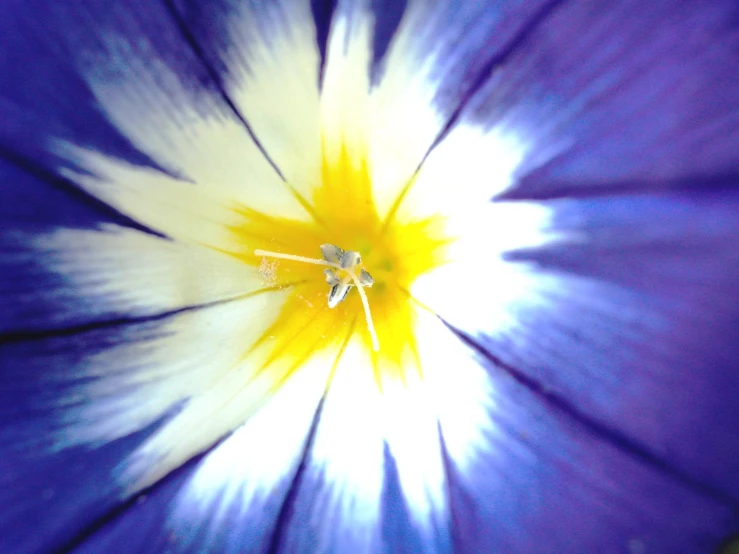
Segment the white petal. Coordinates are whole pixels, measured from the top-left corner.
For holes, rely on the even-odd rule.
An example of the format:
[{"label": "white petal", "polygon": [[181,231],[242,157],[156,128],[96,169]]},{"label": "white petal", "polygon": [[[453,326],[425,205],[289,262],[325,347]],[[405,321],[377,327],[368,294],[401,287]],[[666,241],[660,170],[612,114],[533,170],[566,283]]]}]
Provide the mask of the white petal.
[{"label": "white petal", "polygon": [[490,434],[494,432],[490,416],[493,393],[490,380],[475,353],[468,347],[441,322],[438,317],[427,312],[421,312],[418,318],[416,333],[419,343],[419,358],[423,367],[424,383],[429,400],[433,404],[446,451],[463,470],[481,453],[490,448]]},{"label": "white petal", "polygon": [[316,551],[378,552],[381,548],[381,538],[378,532],[380,516],[380,500],[383,484],[383,431],[377,416],[381,407],[380,397],[367,358],[366,347],[352,340],[342,355],[324,404],[309,461],[294,508],[295,515],[283,538],[285,551],[293,551],[310,541]]},{"label": "white petal", "polygon": [[309,0],[284,0],[265,4],[240,2],[229,15],[227,25],[228,41],[231,46],[224,60],[229,70],[225,80],[226,89],[253,130],[257,138],[289,183],[308,199],[311,188],[320,183],[321,144],[319,117],[319,55],[315,27]]},{"label": "white petal", "polygon": [[480,127],[462,125],[455,128],[431,153],[421,169],[417,178],[404,197],[396,215],[397,220],[415,220],[431,216],[455,216],[464,217],[466,210],[478,208],[514,183],[517,169],[527,153],[527,147],[516,134],[502,129],[486,130]]},{"label": "white petal", "polygon": [[404,381],[392,376],[398,368],[379,366],[382,384],[380,390],[366,346],[352,339],[342,355],[324,405],[309,461],[295,505],[293,520],[286,533],[284,546],[288,551],[310,537],[317,550],[336,550],[358,552],[375,552],[382,548],[384,522],[399,516],[384,510],[389,476],[386,452],[392,456],[401,496],[408,513],[408,532],[412,533],[420,551],[433,552],[450,545],[450,518],[440,432],[444,432],[445,448],[453,450],[456,461],[472,460],[486,444],[486,433],[490,425],[488,414],[490,388],[483,371],[469,349],[431,313],[419,310],[415,331],[422,373],[417,372],[410,357],[403,365],[406,370]]},{"label": "white petal", "polygon": [[67,371],[56,379],[78,383],[66,395],[59,395],[55,402],[62,409],[56,447],[60,449],[80,444],[96,444],[108,442],[142,429],[175,409],[175,413],[129,458],[121,463],[120,483],[132,491],[150,484],[246,421],[278,388],[278,381],[289,369],[287,361],[283,365],[275,364],[261,372],[270,351],[268,342],[249,354],[250,349],[277,316],[287,291],[274,291],[213,307],[182,313],[162,321],[127,326],[121,330],[100,331],[89,338],[81,338],[79,344],[101,345],[94,348],[87,347],[72,371]]},{"label": "white petal", "polygon": [[526,300],[538,277],[528,265],[512,263],[504,259],[505,253],[518,248],[538,246],[561,239],[560,235],[550,232],[551,210],[544,205],[533,203],[486,203],[450,217],[447,229],[451,237],[460,237],[448,248],[446,263],[419,277],[411,287],[412,296],[453,325],[464,321],[464,328],[472,332],[479,330],[489,333],[503,330],[516,323],[510,312],[515,305]]},{"label": "white petal", "polygon": [[46,270],[57,274],[65,280],[65,294],[84,299],[92,313],[113,313],[141,317],[230,299],[264,288],[263,280],[256,269],[230,256],[196,245],[186,245],[153,236],[134,230],[108,225],[97,231],[70,229],[61,229],[51,233],[31,236],[19,235],[15,237],[19,244],[30,245],[36,256],[42,259]]},{"label": "white petal", "polygon": [[62,143],[52,143],[51,148],[59,155],[93,175],[67,170],[66,175],[125,214],[158,230],[154,216],[166,203],[182,212],[181,228],[191,225],[193,216],[201,216],[203,220],[229,221],[226,212],[238,204],[260,211],[308,221],[309,216],[248,134],[247,130],[215,92],[194,89],[191,84],[186,84],[154,54],[146,58],[147,41],[132,46],[125,37],[110,35],[93,60],[83,68],[84,77],[109,118],[136,147],[167,171],[169,175],[148,168],[136,167]]},{"label": "white petal", "polygon": [[[240,202],[247,199],[238,191],[182,181],[159,171],[134,165],[69,145],[59,145],[57,151],[92,174],[66,169],[62,173],[105,202],[144,225],[179,241],[198,244],[229,252],[239,252],[244,248],[232,229],[244,223],[246,218],[236,210],[249,205]],[[251,204],[268,206],[268,198]]]},{"label": "white petal", "polygon": [[372,56],[373,17],[368,6],[339,6],[335,14],[328,45],[327,60],[321,100],[323,128],[327,160],[334,162],[341,157],[344,147],[354,167],[359,168],[363,162],[368,162],[374,198],[381,217],[387,212],[417,168],[444,122],[430,103],[436,88],[424,78],[429,76],[430,66],[426,65],[407,49],[411,27],[403,26],[392,50],[382,80],[374,87],[370,80]]},{"label": "white petal", "polygon": [[265,406],[203,460],[176,498],[167,526],[184,542],[190,533],[197,536],[205,525],[219,527],[218,533],[210,535],[212,541],[229,542],[223,538],[231,534],[243,537],[244,529],[228,529],[225,513],[240,513],[249,523],[247,535],[253,548],[270,539],[282,503],[299,465],[312,422],[325,387],[332,361],[328,359],[317,359],[300,369]]}]

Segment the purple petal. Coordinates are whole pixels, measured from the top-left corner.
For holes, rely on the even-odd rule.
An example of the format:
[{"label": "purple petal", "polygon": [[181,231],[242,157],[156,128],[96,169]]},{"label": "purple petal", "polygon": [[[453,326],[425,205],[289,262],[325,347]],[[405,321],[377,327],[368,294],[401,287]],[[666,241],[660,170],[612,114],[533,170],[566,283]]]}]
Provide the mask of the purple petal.
[{"label": "purple petal", "polygon": [[[462,119],[492,125],[502,122],[523,134],[536,152],[509,196],[546,198],[674,188],[721,188],[710,195],[687,194],[553,203],[554,229],[566,238],[554,246],[510,253],[510,262],[534,264],[542,283],[515,314],[519,326],[505,335],[473,335],[491,355],[496,398],[490,415],[500,434],[490,436],[490,449],[469,468],[448,453],[455,544],[460,551],[706,551],[739,526],[736,507],[739,499],[739,396],[736,282],[739,197],[734,194],[737,112],[736,43],[730,3],[664,2],[652,5],[556,2],[543,5],[466,6],[438,3],[423,15],[418,49],[439,44],[448,65],[438,67],[441,84],[436,100],[450,118],[494,67],[496,73]],[[229,13],[227,4],[177,5],[196,46],[195,51],[164,4],[130,3],[130,12],[97,1],[60,3],[51,8],[31,1],[8,4],[0,21],[0,95],[0,144],[22,166],[55,169],[61,162],[43,147],[50,135],[143,164],[155,164],[122,137],[101,112],[87,81],[81,79],[79,51],[97,51],[98,41],[115,34],[140,38],[152,48],[134,52],[130,59],[159,58],[195,91],[238,120],[220,86],[228,81],[222,57],[228,45],[216,40],[222,21],[210,13]],[[10,551],[61,548],[115,506],[122,493],[112,476],[115,467],[152,429],[91,449],[76,446],[53,455],[47,442],[59,419],[58,397],[77,394],[78,380],[70,372],[89,352],[120,340],[115,330],[88,341],[84,336],[0,346],[1,466],[0,503],[6,510],[0,524],[0,545]],[[86,198],[80,203],[10,167],[3,175],[18,183],[0,191],[0,246],[3,256],[0,300],[10,306],[9,331],[82,324],[100,315],[65,292],[67,283],[31,258],[33,251],[10,241],[7,228],[36,232],[64,227],[95,229],[104,221],[131,227],[132,222]],[[258,525],[259,540],[252,535],[254,513],[238,512],[232,503],[213,501],[217,509],[174,537],[161,527],[189,474],[185,471],[126,509],[87,544],[93,551],[122,548],[240,549],[245,544],[260,544],[273,527]],[[382,526],[371,539],[412,551],[421,544],[400,495],[393,458],[386,452]],[[305,471],[295,483],[295,499],[281,511],[289,526],[277,544],[310,549],[311,528],[305,524],[328,485],[319,471]],[[373,72],[378,75],[407,8],[398,4],[378,18]],[[315,36],[320,48],[325,41],[327,12],[313,2],[313,15],[323,22]],[[344,528],[337,530],[334,544],[341,545]],[[271,503],[265,522],[279,510]],[[57,294],[35,295],[41,287]],[[439,549],[448,546],[441,532]]]},{"label": "purple petal", "polygon": [[[79,393],[87,380],[76,369],[82,360],[106,348],[135,339],[136,335],[126,337],[123,333],[107,330],[69,338],[23,341],[0,345],[0,472],[0,505],[4,506],[0,522],[0,550],[11,552],[48,551],[62,547],[120,503],[124,487],[115,477],[123,460],[146,440],[171,413],[166,413],[139,431],[119,439],[95,445],[64,445],[65,425],[75,426],[74,417],[87,402]],[[104,410],[104,401],[98,407]]]},{"label": "purple petal", "polygon": [[738,524],[735,507],[706,496],[703,491],[679,482],[635,453],[615,446],[564,412],[539,392],[532,389],[493,363],[488,363],[493,390],[488,450],[466,467],[459,466],[450,454],[449,471],[455,546],[458,552],[665,552],[685,553],[712,551]]},{"label": "purple petal", "polygon": [[[98,303],[80,297],[80,291],[61,273],[52,269],[50,261],[44,258],[56,252],[49,241],[60,231],[87,232],[94,234],[104,227],[137,228],[130,221],[66,183],[55,179],[44,181],[30,173],[0,159],[0,219],[3,223],[0,227],[0,299],[3,306],[3,317],[0,321],[0,333],[40,332],[88,324],[92,322],[132,316],[136,310],[129,305],[113,308],[110,303]],[[78,276],[89,281],[102,278],[106,271],[94,275]],[[123,269],[110,266],[108,272]]]},{"label": "purple petal", "polygon": [[192,56],[166,11],[159,4],[129,2],[126,9],[111,10],[103,1],[84,2],[76,1],[50,6],[43,2],[14,2],[3,5],[3,16],[0,22],[0,47],[4,53],[0,63],[0,69],[6,77],[0,84],[0,108],[6,116],[0,129],[0,142],[5,148],[42,166],[53,167],[58,160],[46,149],[49,137],[61,138],[77,145],[92,148],[140,163],[145,163],[147,159],[135,150],[130,144],[103,115],[88,84],[82,79],[82,69],[91,64],[90,52],[99,51],[104,41],[117,35],[132,38],[145,36],[156,43],[155,51],[191,83],[203,82],[203,71],[192,62]]},{"label": "purple petal", "polygon": [[739,40],[734,2],[665,1],[652,3],[571,1],[563,3],[527,31],[525,38],[498,65],[465,114],[469,121],[510,129],[531,147],[532,156],[519,171],[521,181],[505,195],[512,198],[542,198],[566,195],[606,194],[637,190],[655,190],[726,182],[736,171],[736,152],[739,145],[739,76],[729,69],[735,65]]},{"label": "purple petal", "polygon": [[[382,494],[382,518],[381,531],[383,544],[388,552],[423,552],[428,550],[428,539],[417,526],[412,517],[410,509],[405,500],[396,463],[387,445],[384,452],[384,464],[385,476]],[[454,531],[448,532],[448,523],[446,521],[432,530],[435,552],[451,552]]]},{"label": "purple petal", "polygon": [[[293,482],[300,476],[317,417],[313,414],[294,410],[296,398],[279,394],[266,409],[268,413],[260,413],[205,455],[190,462],[129,502],[125,509],[111,512],[101,525],[79,542],[82,551],[96,552],[114,550],[118,552],[138,552],[149,549],[177,552],[210,551],[227,553],[262,552],[277,548],[280,538],[280,524],[292,501]],[[265,466],[275,466],[278,470],[267,469],[277,480],[263,480]],[[278,429],[274,419],[279,417],[293,429]],[[300,386],[294,389],[304,396],[306,387]],[[316,406],[305,404],[309,412],[316,412]],[[128,536],[135,529],[135,537]]]},{"label": "purple petal", "polygon": [[61,142],[96,151],[140,165],[159,166],[179,175],[188,174],[181,168],[188,160],[151,159],[157,152],[141,152],[141,144],[132,144],[131,132],[126,135],[103,102],[105,94],[123,90],[134,74],[144,81],[148,72],[155,71],[160,79],[142,84],[140,89],[122,93],[138,95],[133,101],[137,108],[128,118],[148,111],[155,103],[162,121],[185,132],[182,112],[184,107],[194,111],[202,118],[221,121],[248,132],[211,75],[211,71],[196,54],[165,2],[141,2],[132,0],[112,11],[105,1],[74,1],[49,6],[43,2],[12,2],[3,6],[3,17],[0,23],[0,48],[4,52],[0,69],[6,77],[0,84],[0,113],[4,116],[0,134],[0,146],[18,158],[53,172],[72,163],[62,158],[53,146]]},{"label": "purple petal", "polygon": [[[509,262],[533,264],[531,289],[510,314],[516,324],[491,334],[479,329],[466,328],[464,320],[450,322],[476,336],[491,355],[593,421],[638,444],[676,472],[737,502],[739,498],[739,375],[735,370],[739,347],[736,269],[739,265],[739,194],[728,192],[548,202],[555,215],[550,232],[565,238],[551,245],[508,253]],[[491,329],[499,316],[491,314]]]}]

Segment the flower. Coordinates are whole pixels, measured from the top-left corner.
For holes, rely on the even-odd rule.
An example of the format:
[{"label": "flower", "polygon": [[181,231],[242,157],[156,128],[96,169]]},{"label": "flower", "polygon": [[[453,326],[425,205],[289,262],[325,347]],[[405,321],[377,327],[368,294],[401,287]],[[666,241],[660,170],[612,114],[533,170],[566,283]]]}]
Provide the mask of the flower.
[{"label": "flower", "polygon": [[739,196],[736,191],[739,90],[735,9],[730,2],[595,3],[584,1],[458,3],[279,0],[274,2],[161,2],[77,0],[51,5],[29,0],[0,6],[0,176],[0,292],[5,316],[0,324],[0,551],[359,552],[696,552],[714,549],[739,529],[739,384],[736,325]]}]

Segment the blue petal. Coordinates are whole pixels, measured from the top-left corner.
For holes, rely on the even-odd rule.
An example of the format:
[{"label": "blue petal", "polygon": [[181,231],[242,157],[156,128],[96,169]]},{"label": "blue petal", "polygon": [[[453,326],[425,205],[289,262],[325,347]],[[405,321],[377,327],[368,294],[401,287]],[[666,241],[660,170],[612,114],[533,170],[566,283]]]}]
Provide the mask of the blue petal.
[{"label": "blue petal", "polygon": [[[294,457],[271,459],[270,449],[273,443],[291,443],[292,439],[274,431],[269,418],[263,418],[266,444],[237,431],[204,456],[195,458],[128,503],[123,510],[112,511],[101,525],[79,541],[80,552],[139,552],[143,551],[244,553],[272,551],[278,547],[283,513],[290,509],[294,479],[302,472],[301,462],[306,454],[306,436],[299,432]],[[248,473],[248,468],[260,457],[286,469],[285,477],[273,482],[258,483],[259,477]],[[304,421],[295,421],[294,426],[301,430],[305,429]],[[289,404],[278,407],[283,413],[290,408]],[[307,434],[311,434],[309,416]]]},{"label": "blue petal", "polygon": [[736,268],[739,262],[739,194],[731,191],[577,201],[565,200],[549,204],[556,211],[552,232],[576,238],[547,247],[510,253],[511,261],[535,263],[543,281],[550,277],[555,284],[532,292],[531,302],[517,313],[519,329],[483,340],[486,347],[497,359],[514,367],[593,418],[632,438],[684,473],[739,501],[739,374],[735,371],[739,350]]},{"label": "blue petal", "polygon": [[[432,73],[437,86],[433,96],[437,108],[451,121],[456,120],[457,112],[482,82],[488,79],[491,71],[528,29],[547,16],[561,0],[550,0],[495,2],[460,2],[452,1],[426,2],[417,0],[408,2],[399,25],[407,24],[410,55],[417,57],[420,65],[427,57],[436,56],[436,64]],[[397,14],[378,13],[376,17],[375,34],[375,74],[381,75],[385,59],[395,45],[388,38],[396,25]],[[372,1],[371,6],[375,11],[384,9],[386,3]],[[364,2],[347,2],[360,5]],[[390,41],[390,45],[386,48],[385,41]]]},{"label": "blue petal", "polygon": [[153,489],[135,497],[116,510],[112,510],[94,527],[88,529],[87,533],[79,535],[72,545],[74,552],[85,553],[114,552],[122,554],[128,552],[178,552],[177,547],[190,533],[188,529],[172,530],[166,528],[169,508],[175,501],[178,492],[200,458],[196,458],[164,479]]},{"label": "blue petal", "polygon": [[[0,446],[3,451],[0,467],[2,474],[0,481],[0,503],[3,507],[3,514],[0,520],[0,547],[6,552],[46,552],[63,548],[68,543],[76,542],[76,536],[98,523],[98,518],[119,506],[121,491],[111,476],[122,457],[144,441],[152,429],[94,449],[78,447],[53,455],[30,451],[21,453],[8,451],[8,436],[0,436]],[[36,424],[40,433],[49,422]],[[26,422],[29,416],[25,414],[22,418]]]},{"label": "blue petal", "polygon": [[61,547],[89,526],[94,525],[99,517],[119,504],[124,490],[115,476],[123,459],[142,443],[170,414],[166,413],[158,420],[123,438],[95,445],[63,446],[64,425],[86,401],[78,395],[79,387],[85,380],[72,371],[86,356],[125,341],[124,337],[108,331],[67,338],[40,341],[32,340],[0,345],[0,475],[0,504],[3,508],[0,520],[0,550],[10,552],[47,551]]},{"label": "blue petal", "polygon": [[80,60],[82,52],[98,49],[103,38],[119,33],[133,37],[142,34],[142,27],[159,39],[160,51],[169,53],[170,61],[192,80],[197,80],[197,67],[187,67],[186,57],[178,56],[178,48],[165,46],[176,37],[175,27],[169,24],[159,4],[141,3],[141,10],[112,10],[103,2],[69,2],[52,6],[40,1],[10,2],[3,6],[3,16],[0,20],[0,48],[4,54],[0,62],[0,70],[5,77],[0,84],[0,112],[3,116],[0,132],[0,147],[41,166],[55,167],[61,162],[48,148],[48,137],[56,137],[81,146],[89,147],[140,163],[147,163],[147,158],[136,151],[106,118],[97,105],[93,93],[81,75],[81,68],[91,60]]},{"label": "blue petal", "polygon": [[[396,463],[387,444],[384,451],[384,464],[385,476],[382,497],[382,540],[386,551],[394,553],[415,553],[427,551],[422,533],[413,522],[408,505],[405,501]],[[452,551],[452,545],[444,524],[445,529],[435,529],[434,551],[440,553]],[[455,499],[450,499],[453,503]]]},{"label": "blue petal", "polygon": [[[558,203],[555,230],[580,232],[588,241],[511,254],[511,260],[537,263],[542,275],[561,279],[563,290],[541,290],[552,310],[522,309],[523,335],[477,338],[500,361],[516,369],[535,394],[490,368],[498,389],[497,409],[490,415],[505,431],[471,472],[449,462],[457,545],[461,551],[507,551],[639,549],[694,552],[712,548],[737,522],[739,436],[736,323],[737,197],[726,191],[707,197],[692,195]],[[664,2],[634,16],[628,5],[556,4],[541,18],[535,5],[526,17],[505,3],[509,20],[490,8],[469,5],[428,27],[427,44],[436,43],[439,28],[447,39],[465,28],[465,40],[443,42],[449,57],[448,77],[437,98],[450,116],[504,53],[494,84],[503,85],[468,117],[490,124],[512,107],[541,150],[556,150],[556,158],[535,171],[533,163],[510,196],[546,197],[675,187],[733,186],[737,146],[736,91],[734,33],[721,3]],[[199,93],[220,96],[217,84],[180,34],[173,17],[159,5],[129,3],[137,11],[111,10],[108,2],[64,3],[9,3],[0,22],[0,72],[9,77],[0,82],[0,145],[25,160],[33,159],[49,169],[60,163],[40,146],[51,135],[141,163],[150,163],[102,116],[73,59],[108,33],[147,37],[170,66]],[[65,351],[67,344],[53,343],[2,346],[2,504],[16,507],[2,517],[2,546],[10,551],[59,547],[113,506],[120,492],[111,477],[113,467],[143,439],[136,435],[91,450],[77,447],[52,455],[17,447],[44,440],[58,415],[42,399],[57,396],[64,385],[40,383],[48,364],[62,372],[75,364],[73,353],[65,363],[49,362],[42,351]],[[26,186],[0,189],[2,221],[32,232],[63,225],[91,229],[103,222],[130,223],[97,205],[72,203],[69,197],[10,168],[3,174]],[[41,327],[47,314],[60,315],[59,325],[85,322],[85,307],[61,297],[33,297],[35,314],[25,313],[25,281],[57,289],[64,286],[40,266],[11,263],[12,280],[5,282],[13,329]],[[156,525],[182,482],[178,476],[153,494],[151,504],[132,505],[105,548],[116,548],[138,524]],[[378,23],[375,64],[380,67],[398,17],[396,13]],[[394,498],[392,462],[387,460],[386,498]],[[400,532],[386,526],[387,537],[411,537],[403,519]],[[46,215],[38,194],[63,208]],[[403,515],[402,504],[388,501],[385,510]],[[212,64],[221,51],[203,47]],[[167,545],[159,530],[151,544]],[[244,527],[230,535],[240,542]]]},{"label": "blue petal", "polygon": [[[47,332],[132,315],[132,309],[124,307],[118,310],[79,297],[79,291],[59,272],[52,269],[46,256],[53,255],[47,240],[60,230],[98,232],[104,227],[137,229],[145,233],[151,233],[83,193],[70,184],[41,171],[40,175],[48,180],[43,180],[28,171],[36,172],[36,167],[27,171],[0,159],[0,219],[2,223],[0,231],[0,297],[3,307],[3,317],[0,321],[0,333]],[[101,271],[94,275],[87,275],[88,282],[101,277]]]},{"label": "blue petal", "polygon": [[590,427],[573,418],[543,394],[489,361],[488,368],[495,392],[490,413],[492,421],[488,451],[479,455],[469,467],[463,468],[450,459],[449,472],[455,547],[460,552],[663,552],[688,553],[712,551],[739,523],[735,506],[705,495],[705,491],[677,481],[637,453],[615,446]]},{"label": "blue petal", "polygon": [[[4,483],[0,490],[0,504],[4,508],[0,521],[0,551],[45,551],[62,546],[80,533],[84,534],[130,496],[131,456],[165,424],[174,419],[188,399],[182,393],[178,399],[176,383],[161,372],[167,366],[147,367],[146,357],[156,349],[157,342],[168,335],[167,321],[185,317],[181,315],[135,324],[116,324],[55,337],[31,338],[0,344],[0,448]],[[175,380],[184,372],[192,377],[208,363],[192,352],[171,353]],[[146,394],[149,387],[158,383],[170,386],[162,398]],[[156,465],[150,462],[144,471],[152,470]],[[210,327],[215,324],[203,314]],[[203,345],[195,344],[196,349],[202,351]],[[155,375],[145,376],[146,371],[153,371]]]},{"label": "blue petal", "polygon": [[517,45],[502,58],[468,109],[467,120],[489,126],[502,125],[530,146],[532,154],[519,172],[520,180],[505,196],[512,198],[544,198],[568,195],[582,195],[728,184],[736,173],[736,153],[739,143],[739,78],[730,68],[735,65],[739,43],[735,2],[728,1],[705,2],[676,0],[644,4],[636,2],[602,3],[575,1],[560,3],[544,18],[525,30]]},{"label": "blue petal", "polygon": [[[239,127],[244,127],[211,75],[211,70],[200,59],[165,3],[131,0],[112,11],[108,3],[100,0],[85,1],[75,0],[51,6],[36,0],[29,2],[12,2],[3,6],[3,17],[0,23],[0,49],[5,54],[0,61],[0,71],[6,76],[0,84],[0,112],[4,117],[0,132],[0,148],[28,162],[55,172],[71,163],[56,152],[54,145],[61,142],[97,151],[140,165],[161,166],[164,160],[153,161],[148,152],[143,153],[123,134],[100,101],[101,91],[90,84],[95,80],[108,92],[123,88],[132,73],[143,75],[142,69],[165,68],[174,76],[168,81],[159,71],[160,80],[135,99],[142,112],[149,107],[155,92],[169,94],[170,106],[162,106],[162,118],[185,129],[178,110],[183,99],[177,99],[172,79],[187,92],[189,102],[196,105],[200,116],[224,119]],[[176,165],[166,170],[183,173]]]}]

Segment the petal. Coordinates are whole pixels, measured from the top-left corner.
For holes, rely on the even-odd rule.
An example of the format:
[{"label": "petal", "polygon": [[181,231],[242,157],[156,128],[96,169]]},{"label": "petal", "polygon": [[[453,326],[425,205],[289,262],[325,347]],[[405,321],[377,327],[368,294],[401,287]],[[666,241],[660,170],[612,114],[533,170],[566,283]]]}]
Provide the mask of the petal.
[{"label": "petal", "polygon": [[54,167],[62,161],[49,150],[48,140],[51,136],[120,156],[141,163],[152,163],[135,150],[131,145],[110,123],[101,112],[90,89],[80,76],[76,61],[80,54],[78,50],[88,40],[88,50],[96,33],[104,33],[104,28],[116,16],[110,9],[96,15],[101,28],[96,30],[85,8],[93,9],[93,3],[72,2],[50,7],[41,2],[8,2],[3,7],[3,17],[0,23],[0,47],[4,53],[0,63],[0,70],[5,77],[0,83],[0,108],[3,124],[0,128],[0,143],[4,154],[11,153],[35,166]]},{"label": "petal", "polygon": [[84,340],[90,335],[72,340],[17,342],[0,346],[0,461],[2,480],[0,488],[0,503],[3,507],[3,515],[0,519],[0,550],[11,552],[48,551],[63,545],[85,526],[92,524],[99,515],[117,505],[121,494],[121,484],[113,478],[122,460],[141,445],[172,413],[166,410],[149,425],[141,424],[140,430],[120,439],[98,444],[93,449],[86,445],[71,445],[60,451],[56,443],[64,433],[64,415],[76,412],[84,401],[76,393],[83,388],[77,376],[72,374],[63,379],[54,369],[67,369],[74,366],[82,350],[95,348]]},{"label": "petal", "polygon": [[[324,405],[304,472],[296,479],[294,499],[288,506],[278,542],[278,551],[340,551],[373,552],[382,551],[451,552],[450,508],[439,433],[439,421],[447,421],[458,430],[457,444],[467,447],[472,458],[481,438],[479,430],[486,421],[487,412],[483,403],[477,403],[480,382],[469,378],[470,369],[477,370],[478,365],[465,346],[432,314],[420,309],[416,315],[417,358],[405,360],[406,374],[402,381],[380,377],[393,373],[380,365],[375,376],[369,370],[372,363],[365,348],[350,342],[342,355]],[[418,372],[412,369],[418,363]]]},{"label": "petal", "polygon": [[206,3],[189,0],[177,0],[175,4],[182,22],[203,54],[205,60],[216,72],[228,97],[246,120],[258,140],[286,180],[303,193],[320,182],[321,156],[319,90],[321,56],[316,27],[317,3],[309,0],[282,0],[266,3],[236,3],[229,0],[218,0]]},{"label": "petal", "polygon": [[364,348],[355,346],[353,341],[344,350],[324,403],[317,429],[303,470],[297,477],[282,523],[275,530],[275,552],[294,551],[348,550],[360,552],[378,550],[381,544],[379,503],[383,480],[383,438],[376,420],[378,404],[377,389],[367,368]]},{"label": "petal", "polygon": [[489,424],[481,430],[486,439],[474,457],[452,443],[458,429],[441,420],[448,464],[455,547],[458,552],[690,552],[712,552],[727,535],[739,525],[735,507],[707,497],[702,490],[685,486],[633,450],[612,443],[597,430],[564,412],[561,406],[549,399],[546,391],[533,389],[489,360],[487,364],[488,385],[479,392],[488,396]]},{"label": "petal", "polygon": [[[244,357],[263,330],[254,320],[268,325],[282,299],[277,291],[225,304],[183,312],[156,320],[102,327],[68,336],[14,342],[0,345],[0,443],[12,486],[3,489],[2,505],[13,506],[12,517],[3,518],[2,528],[17,526],[31,520],[50,532],[37,536],[33,533],[2,532],[3,546],[45,544],[66,540],[123,499],[151,484],[240,425],[271,397],[277,379],[283,379],[286,368],[273,365],[270,372],[261,372],[265,353],[256,348],[247,361]],[[72,479],[59,478],[60,463],[82,468]],[[61,507],[72,496],[74,509]],[[53,498],[44,497],[45,490],[52,490]]]},{"label": "petal", "polygon": [[504,57],[459,120],[512,133],[531,151],[516,173],[522,178],[505,195],[512,198],[542,198],[569,195],[611,194],[640,190],[728,185],[736,171],[735,153],[739,139],[738,115],[739,79],[730,69],[736,60],[738,41],[735,6],[732,2],[665,1],[644,6],[638,2],[596,3],[581,1],[562,2],[549,15],[527,31],[526,37]]},{"label": "petal", "polygon": [[[0,522],[0,548],[7,552],[45,552],[58,549],[74,539],[75,534],[96,522],[96,518],[119,505],[121,492],[118,483],[111,476],[122,458],[135,449],[157,428],[157,424],[138,433],[93,449],[79,447],[51,454],[37,449],[14,451],[14,430],[5,424],[12,416],[19,427],[33,427],[30,434],[44,434],[54,421],[54,416],[41,417],[37,406],[27,403],[24,409],[12,414],[4,407],[2,411],[3,427],[0,431],[0,502],[4,508]],[[9,396],[5,382],[3,383],[2,398],[4,403],[14,399],[16,408],[20,402],[16,396],[19,392],[17,386]]]},{"label": "petal", "polygon": [[139,497],[130,507],[105,525],[81,545],[81,552],[163,550],[174,552],[212,551],[216,552],[263,552],[269,548],[281,508],[298,467],[311,430],[313,418],[328,378],[325,363],[302,369],[256,415],[204,457],[166,479],[151,491]]},{"label": "petal", "polygon": [[155,317],[176,310],[225,300],[263,288],[262,278],[256,269],[245,265],[234,258],[196,245],[185,246],[136,227],[118,214],[54,181],[44,181],[0,159],[0,218],[3,222],[0,232],[0,300],[4,308],[0,329],[1,333],[46,333],[129,318]]},{"label": "petal", "polygon": [[[493,204],[500,217],[482,233],[477,248],[464,249],[459,245],[459,261],[420,282],[413,293],[450,323],[479,341],[493,358],[531,380],[594,423],[643,448],[686,482],[700,483],[720,498],[739,499],[739,430],[736,399],[739,394],[737,373],[736,282],[739,195],[729,191],[650,197],[634,196],[595,200],[563,200],[540,206],[539,218],[523,219],[523,204]],[[487,276],[482,286],[471,289],[457,287],[452,298],[446,291],[475,272]],[[523,228],[540,229],[539,237],[530,232],[530,244],[524,249],[522,237],[495,239],[503,233],[514,235]]]},{"label": "petal", "polygon": [[[152,223],[156,213],[162,212],[161,225],[180,237],[192,225],[202,226],[207,240],[212,218],[226,223],[234,218],[232,211],[240,205],[259,211],[272,211],[301,220],[310,218],[250,135],[248,128],[229,104],[163,4],[147,7],[143,12],[133,9],[111,11],[104,2],[74,2],[49,10],[39,9],[31,21],[18,4],[7,15],[19,27],[2,46],[14,58],[24,53],[57,49],[68,54],[55,73],[60,81],[84,90],[86,94],[69,97],[83,104],[78,112],[61,109],[48,130],[32,129],[47,152],[45,157],[21,147],[30,141],[20,140],[19,156],[33,156],[48,169],[53,170],[132,218]],[[35,121],[52,90],[41,87],[26,91],[21,84],[20,94],[28,96],[17,112]],[[101,123],[99,114],[90,120],[90,136],[76,130],[90,103],[106,117]],[[96,137],[105,129],[112,136],[123,136],[129,148],[108,144]],[[173,227],[173,218],[180,224]]]},{"label": "petal", "polygon": [[347,155],[356,168],[366,163],[370,173],[374,200],[381,218],[390,212],[427,153],[462,103],[474,83],[493,59],[508,46],[508,41],[541,9],[541,3],[531,2],[523,5],[493,7],[479,3],[461,5],[449,2],[426,2],[420,0],[394,4],[370,2],[339,2],[334,14],[326,52],[326,62],[321,94],[324,154],[331,164]]}]

